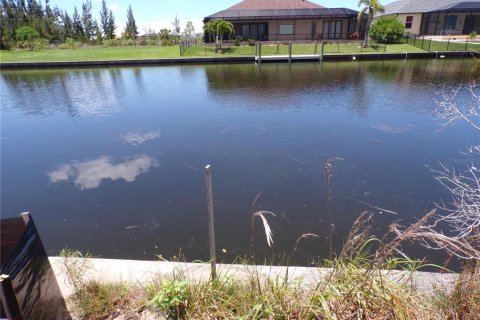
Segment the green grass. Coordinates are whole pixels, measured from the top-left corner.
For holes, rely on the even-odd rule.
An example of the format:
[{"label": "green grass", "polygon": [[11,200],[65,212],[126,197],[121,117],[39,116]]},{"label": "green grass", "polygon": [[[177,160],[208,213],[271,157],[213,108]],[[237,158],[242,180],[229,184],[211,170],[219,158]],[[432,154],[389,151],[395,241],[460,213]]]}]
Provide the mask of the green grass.
[{"label": "green grass", "polygon": [[18,50],[6,51],[0,51],[0,60],[2,63],[9,62],[46,62],[69,61],[84,61],[107,60],[151,59],[168,58],[176,58],[180,56],[179,50],[178,46],[167,47],[157,46],[146,46],[142,47],[138,46],[136,47],[88,47],[73,49],[53,49],[41,51]]},{"label": "green grass", "polygon": [[474,43],[470,42],[466,43],[455,42],[443,41],[437,41],[423,40],[420,38],[415,40],[412,38],[405,40],[411,45],[415,44],[415,46],[422,48],[425,50],[434,51],[480,51],[480,43]]},{"label": "green grass", "polygon": [[[159,46],[145,46],[129,47],[125,47],[85,47],[74,49],[52,49],[40,51],[19,50],[5,51],[0,51],[0,62],[4,63],[25,62],[48,62],[71,61],[119,60],[144,59],[180,58],[180,51],[178,46],[165,47]],[[220,57],[233,56],[253,56],[255,53],[255,47],[246,45],[238,46],[234,46],[230,44],[224,44],[224,53],[215,53],[215,48],[212,46],[205,46],[201,45],[189,48],[186,52],[185,57],[209,57],[216,56]],[[368,52],[381,53],[385,52],[385,47],[382,45],[362,49],[358,43],[331,43],[325,45],[325,53],[357,53]],[[293,46],[293,54],[319,54],[321,50],[321,45],[309,44],[298,44]],[[288,46],[284,44],[277,45],[262,45],[262,55],[288,54]],[[392,53],[397,52],[421,52],[421,49],[408,44],[387,45],[386,52]]]},{"label": "green grass", "polygon": [[[385,51],[385,44],[378,45],[374,44],[366,48],[361,48],[360,43],[327,43],[324,48],[324,54],[343,53],[349,54],[356,53],[383,53],[424,52],[424,50],[409,44],[397,44],[387,45]],[[255,46],[234,46],[227,43],[224,47],[224,51],[223,56],[251,56],[255,54]],[[222,56],[222,54],[216,53],[214,47],[197,46],[187,49],[185,56],[191,57],[206,56]],[[311,44],[301,44],[293,45],[292,50],[292,54],[300,55],[315,54],[320,54],[321,50],[321,44],[316,45],[313,43]],[[262,55],[288,55],[288,45],[278,43],[278,45],[262,45]]]}]

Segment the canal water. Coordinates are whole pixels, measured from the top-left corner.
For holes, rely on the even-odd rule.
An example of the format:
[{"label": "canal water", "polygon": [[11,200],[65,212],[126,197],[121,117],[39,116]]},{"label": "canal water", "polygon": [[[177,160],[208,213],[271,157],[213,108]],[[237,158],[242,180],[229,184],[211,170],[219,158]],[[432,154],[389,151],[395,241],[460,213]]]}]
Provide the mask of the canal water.
[{"label": "canal water", "polygon": [[[327,204],[323,168],[330,157],[343,158],[334,162],[332,173],[334,242],[338,252],[355,218],[366,209],[376,213],[374,232],[380,237],[390,222],[407,224],[422,216],[442,200],[448,202],[450,197],[434,178],[431,170],[441,163],[462,170],[468,161],[460,152],[478,140],[478,133],[461,123],[445,128],[432,112],[439,92],[457,89],[468,81],[474,62],[470,59],[458,60],[438,60],[280,64],[236,64],[222,65],[1,71],[1,217],[14,217],[25,210],[32,213],[48,252],[53,255],[66,246],[104,258],[156,259],[158,254],[168,258],[182,254],[187,260],[208,259],[208,233],[203,167],[212,164],[218,260],[228,262],[250,253],[250,218],[253,200],[260,194],[253,209],[271,211],[277,215],[267,217],[273,232],[273,248],[267,248],[261,224],[257,222],[256,244],[259,260],[286,257],[299,264],[309,264],[315,257],[326,257],[328,250]],[[292,255],[296,240],[303,233],[314,233],[320,237],[302,241]],[[461,89],[458,98],[467,104],[469,96]],[[369,206],[387,209],[395,214]]]}]

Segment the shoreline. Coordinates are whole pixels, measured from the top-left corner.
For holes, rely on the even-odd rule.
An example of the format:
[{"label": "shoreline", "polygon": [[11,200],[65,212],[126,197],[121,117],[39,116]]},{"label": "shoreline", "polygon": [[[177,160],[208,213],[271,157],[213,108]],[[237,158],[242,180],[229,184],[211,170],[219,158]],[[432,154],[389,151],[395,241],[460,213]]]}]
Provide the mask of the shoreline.
[{"label": "shoreline", "polygon": [[[106,283],[118,283],[123,282],[130,283],[145,284],[161,277],[168,277],[175,273],[182,274],[187,280],[197,282],[208,281],[210,277],[210,263],[198,263],[132,260],[87,258],[89,263],[87,280],[95,280]],[[293,281],[301,279],[303,284],[307,286],[322,278],[326,278],[332,269],[315,267],[252,265],[228,264],[217,264],[217,273],[221,276],[234,276],[239,279],[255,272],[266,278]],[[400,282],[411,275],[411,283],[417,289],[427,294],[436,291],[450,292],[458,278],[458,273],[443,273],[416,271],[412,272],[408,271],[394,270],[392,271],[384,271],[386,276],[395,281]],[[73,292],[73,287],[69,282],[63,266],[63,257],[49,257],[49,261],[56,276],[59,287],[64,297],[68,298]],[[67,258],[71,259],[85,259],[83,258]]]},{"label": "shoreline", "polygon": [[[197,65],[206,64],[241,63],[255,63],[255,56],[237,56],[232,57],[203,57],[181,58],[148,59],[128,60],[103,60],[81,61],[32,62],[20,62],[0,63],[0,70],[29,69],[66,68],[79,67],[112,67],[135,66]],[[447,58],[455,58],[468,57],[472,56],[474,52],[459,51],[457,52],[431,52],[377,53],[339,54],[325,54],[320,62],[357,61],[399,60],[412,59],[434,59],[442,57]],[[308,62],[319,62],[318,58],[311,58],[313,59],[295,60],[291,63]],[[287,60],[274,59],[269,61],[262,61],[262,63],[288,63]]]}]

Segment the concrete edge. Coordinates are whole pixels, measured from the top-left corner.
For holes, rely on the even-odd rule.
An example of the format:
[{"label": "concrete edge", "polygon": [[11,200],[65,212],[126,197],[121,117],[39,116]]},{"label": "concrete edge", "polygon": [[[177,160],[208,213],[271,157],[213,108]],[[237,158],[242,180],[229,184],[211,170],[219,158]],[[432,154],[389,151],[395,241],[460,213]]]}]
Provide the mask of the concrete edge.
[{"label": "concrete edge", "polygon": [[[158,261],[121,260],[92,258],[88,260],[89,265],[86,279],[104,282],[119,282],[134,283],[143,285],[162,277],[171,277],[174,273],[180,274],[190,281],[208,281],[210,274],[210,263],[189,263]],[[239,278],[255,273],[265,278],[285,280],[288,276],[288,281],[301,280],[302,284],[307,285],[314,284],[328,275],[331,269],[313,267],[257,266],[259,265],[217,264],[217,271],[220,276],[233,276]],[[458,278],[458,274],[448,273],[416,272],[412,273],[404,271],[385,271],[384,274],[391,279],[400,283],[408,283],[424,293],[431,293],[437,291],[450,291]],[[66,299],[73,293],[73,289],[66,276],[62,257],[48,257],[63,295]],[[79,258],[69,258],[79,260]]]},{"label": "concrete edge", "polygon": [[[19,69],[34,69],[57,68],[78,68],[136,66],[188,65],[211,64],[234,63],[255,63],[255,56],[234,56],[232,57],[206,57],[184,58],[149,59],[127,60],[109,60],[87,61],[70,61],[48,62],[29,62],[7,63],[0,63],[0,70]],[[422,59],[446,57],[468,57],[474,55],[474,52],[414,52],[410,53],[366,53],[344,54],[325,54],[322,61],[351,61],[355,60],[362,61],[388,60],[403,59]],[[263,62],[288,62],[284,60],[281,61],[272,60]],[[309,60],[294,61],[294,62],[309,61]],[[318,59],[310,61],[318,61]]]}]

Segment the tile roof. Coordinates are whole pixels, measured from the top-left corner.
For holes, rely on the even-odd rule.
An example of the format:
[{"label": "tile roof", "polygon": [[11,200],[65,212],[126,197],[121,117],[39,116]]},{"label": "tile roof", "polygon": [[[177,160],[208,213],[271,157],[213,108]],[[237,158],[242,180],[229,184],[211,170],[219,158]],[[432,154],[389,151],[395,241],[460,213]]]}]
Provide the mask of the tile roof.
[{"label": "tile roof", "polygon": [[205,17],[204,21],[215,19],[240,20],[260,20],[284,18],[284,19],[317,18],[347,18],[356,17],[358,13],[357,11],[345,8],[315,8],[311,9],[279,9],[243,10],[231,10],[229,9],[221,11],[209,16]]},{"label": "tile roof", "polygon": [[386,11],[382,14],[378,14],[378,16],[385,15],[397,14],[402,13],[423,13],[441,11],[445,11],[463,8],[467,11],[470,10],[476,10],[480,9],[480,1],[476,0],[400,0],[384,6]]},{"label": "tile roof", "polygon": [[303,0],[245,0],[227,9],[228,10],[253,10],[276,9],[293,9],[324,8],[324,7],[315,3],[309,1]]}]

